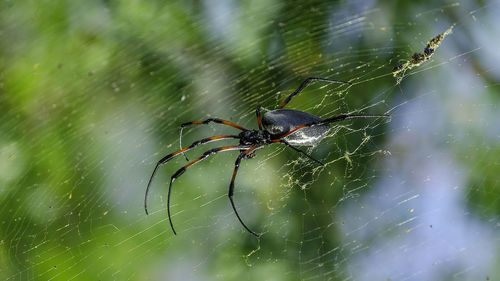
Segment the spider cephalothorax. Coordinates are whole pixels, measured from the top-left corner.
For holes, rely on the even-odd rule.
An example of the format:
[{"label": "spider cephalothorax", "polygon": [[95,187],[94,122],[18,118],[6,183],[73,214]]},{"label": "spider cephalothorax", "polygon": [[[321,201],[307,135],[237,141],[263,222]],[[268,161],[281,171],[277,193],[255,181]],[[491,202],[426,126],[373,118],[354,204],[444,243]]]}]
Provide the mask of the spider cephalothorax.
[{"label": "spider cephalothorax", "polygon": [[261,130],[245,130],[239,134],[240,140],[240,145],[264,145],[272,143],[271,136],[267,131]]},{"label": "spider cephalothorax", "polygon": [[170,198],[173,182],[184,173],[187,168],[215,154],[225,151],[241,151],[235,162],[235,166],[229,188],[228,196],[232,207],[239,221],[248,232],[258,237],[259,235],[248,228],[239,215],[233,201],[234,184],[241,160],[254,157],[256,150],[274,143],[281,143],[302,154],[321,165],[322,163],[296,146],[313,146],[320,142],[329,132],[331,123],[353,118],[369,118],[388,117],[388,115],[370,115],[346,114],[324,119],[302,111],[287,109],[282,109],[312,81],[320,81],[340,83],[352,85],[348,82],[311,77],[305,80],[282,104],[277,110],[267,111],[261,119],[261,105],[257,106],[256,113],[259,130],[249,130],[235,123],[217,118],[211,118],[201,121],[195,121],[181,124],[180,137],[182,133],[182,129],[187,126],[202,124],[207,124],[211,122],[230,126],[243,131],[237,135],[227,135],[205,138],[195,142],[188,146],[170,154],[158,161],[147,185],[144,202],[144,207],[147,215],[147,197],[152,180],[159,166],[166,163],[173,158],[200,145],[215,141],[229,139],[239,139],[239,146],[225,146],[208,150],[200,157],[190,162],[172,175],[170,182],[167,200],[167,209],[169,221],[174,234],[176,234],[170,215]]}]

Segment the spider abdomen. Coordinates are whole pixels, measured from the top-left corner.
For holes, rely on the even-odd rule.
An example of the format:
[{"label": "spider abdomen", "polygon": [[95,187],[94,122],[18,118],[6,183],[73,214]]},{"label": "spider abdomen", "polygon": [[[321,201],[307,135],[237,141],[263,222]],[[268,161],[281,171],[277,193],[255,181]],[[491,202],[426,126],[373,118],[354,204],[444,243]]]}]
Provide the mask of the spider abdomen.
[{"label": "spider abdomen", "polygon": [[[289,109],[277,109],[265,113],[262,118],[262,124],[265,130],[269,132],[274,137],[278,137],[294,129],[299,126],[315,122],[319,122],[323,120],[319,117],[313,115],[306,112]],[[318,143],[326,136],[330,129],[330,124],[323,124],[300,129],[284,138],[290,145],[307,146],[312,146]]]}]

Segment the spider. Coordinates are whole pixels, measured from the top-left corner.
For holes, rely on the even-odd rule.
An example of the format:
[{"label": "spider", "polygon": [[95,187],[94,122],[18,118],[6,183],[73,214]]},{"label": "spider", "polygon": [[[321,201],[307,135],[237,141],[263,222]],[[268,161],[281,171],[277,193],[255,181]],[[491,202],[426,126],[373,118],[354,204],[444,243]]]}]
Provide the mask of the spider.
[{"label": "spider", "polygon": [[330,129],[330,123],[356,118],[382,118],[389,117],[389,115],[372,115],[344,114],[324,119],[306,112],[283,108],[311,82],[319,81],[352,85],[352,83],[338,80],[310,77],[305,80],[295,91],[288,96],[278,109],[268,111],[261,118],[261,105],[257,105],[256,112],[258,130],[248,129],[232,122],[216,118],[211,118],[201,121],[194,121],[181,124],[181,130],[180,135],[182,135],[182,129],[188,126],[206,124],[211,122],[229,126],[241,130],[240,134],[215,136],[199,140],[186,147],[167,155],[158,161],[149,180],[145,193],[144,206],[146,214],[148,214],[147,203],[148,193],[153,179],[159,167],[175,157],[200,145],[216,141],[230,139],[239,139],[239,145],[224,146],[208,150],[200,157],[190,162],[175,172],[171,177],[168,191],[167,204],[168,217],[172,231],[176,235],[170,212],[170,203],[171,191],[174,181],[178,178],[191,166],[206,159],[210,156],[224,151],[236,151],[240,152],[235,162],[235,166],[229,186],[228,196],[233,210],[240,223],[248,232],[257,237],[261,236],[250,229],[242,220],[236,208],[233,200],[234,184],[241,160],[255,157],[256,150],[275,143],[282,144],[305,156],[320,165],[324,164],[296,146],[314,146],[326,136]]}]

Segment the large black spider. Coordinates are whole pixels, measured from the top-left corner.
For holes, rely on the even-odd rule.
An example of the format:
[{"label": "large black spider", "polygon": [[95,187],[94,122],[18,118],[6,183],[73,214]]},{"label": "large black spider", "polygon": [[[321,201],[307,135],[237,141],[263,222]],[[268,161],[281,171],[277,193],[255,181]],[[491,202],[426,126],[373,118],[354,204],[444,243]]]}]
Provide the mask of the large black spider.
[{"label": "large black spider", "polygon": [[234,183],[241,160],[255,157],[255,151],[267,145],[278,143],[284,144],[289,147],[321,165],[322,163],[296,146],[312,146],[318,143],[326,136],[330,129],[330,123],[353,118],[370,118],[389,117],[389,115],[371,115],[345,114],[323,119],[308,113],[301,111],[283,108],[312,81],[321,81],[348,84],[352,83],[342,81],[311,77],[307,79],[291,94],[285,100],[278,109],[266,112],[261,119],[261,105],[257,105],[256,114],[259,130],[250,130],[232,122],[215,118],[211,118],[201,121],[186,122],[181,125],[181,134],[184,127],[192,125],[205,124],[212,122],[233,127],[243,131],[237,135],[224,135],[211,137],[199,140],[184,148],[170,154],[158,161],[149,180],[145,194],[144,207],[147,215],[147,197],[152,180],[159,166],[166,163],[173,158],[200,145],[219,140],[230,139],[240,139],[239,145],[219,147],[207,151],[200,157],[181,168],[171,177],[168,193],[167,204],[168,217],[173,233],[176,234],[170,214],[170,198],[172,185],[175,180],[185,172],[187,168],[219,152],[238,150],[241,154],[236,158],[235,167],[229,187],[228,196],[233,209],[239,221],[246,230],[258,238],[259,235],[247,227],[239,215],[233,201]]}]

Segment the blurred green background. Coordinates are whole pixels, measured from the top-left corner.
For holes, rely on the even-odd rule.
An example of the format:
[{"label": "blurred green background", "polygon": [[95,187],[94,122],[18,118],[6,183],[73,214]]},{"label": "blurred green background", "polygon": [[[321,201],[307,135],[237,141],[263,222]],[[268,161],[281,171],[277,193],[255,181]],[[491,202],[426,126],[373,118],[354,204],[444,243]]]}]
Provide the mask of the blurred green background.
[{"label": "blurred green background", "polygon": [[[0,280],[464,280],[498,280],[500,203],[499,55],[499,1],[386,1],[207,1],[1,1],[0,8]],[[391,120],[357,120],[336,124],[328,138],[307,151],[328,165],[322,167],[277,144],[258,151],[256,158],[243,162],[236,182],[235,202],[248,226],[263,235],[257,239],[244,231],[230,208],[227,192],[237,152],[222,153],[190,168],[173,186],[172,213],[178,236],[171,233],[166,212],[166,194],[169,177],[187,162],[181,156],[161,168],[151,187],[149,217],[143,211],[144,188],[157,160],[178,149],[179,124],[214,116],[256,129],[255,109],[258,104],[274,109],[309,76],[351,81],[352,86],[315,83],[292,101],[288,107],[327,117],[344,113],[391,114]],[[423,49],[428,41],[454,24],[455,28],[428,62],[408,72],[399,86],[391,74],[392,68]],[[218,124],[185,129],[184,146],[205,137],[236,132]],[[187,153],[192,160],[210,148],[228,145],[235,141],[220,141]]]}]

